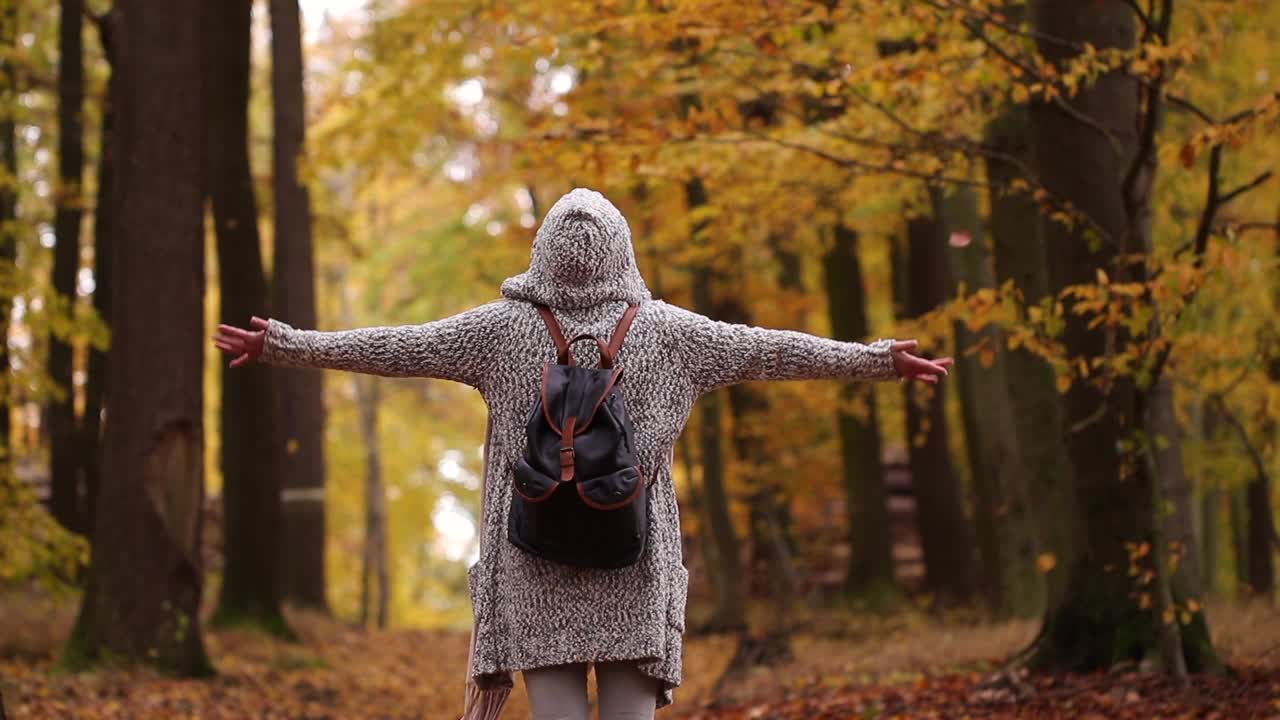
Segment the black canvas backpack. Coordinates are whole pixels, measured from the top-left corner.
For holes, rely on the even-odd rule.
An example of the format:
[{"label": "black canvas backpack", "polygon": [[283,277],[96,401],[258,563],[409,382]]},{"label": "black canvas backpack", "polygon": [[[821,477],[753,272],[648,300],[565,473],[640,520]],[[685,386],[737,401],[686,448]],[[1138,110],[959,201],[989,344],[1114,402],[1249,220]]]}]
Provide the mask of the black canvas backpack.
[{"label": "black canvas backpack", "polygon": [[[539,396],[527,422],[527,449],[514,470],[514,488],[508,526],[509,541],[528,552],[558,563],[589,568],[620,568],[636,563],[644,550],[648,522],[646,484],[636,453],[633,430],[618,385],[624,372],[614,363],[638,307],[629,305],[608,343],[592,335],[580,335],[567,342],[550,308],[536,305],[558,350],[557,362],[544,364]],[[583,339],[596,342],[601,358],[600,368],[578,367],[570,347]]]}]

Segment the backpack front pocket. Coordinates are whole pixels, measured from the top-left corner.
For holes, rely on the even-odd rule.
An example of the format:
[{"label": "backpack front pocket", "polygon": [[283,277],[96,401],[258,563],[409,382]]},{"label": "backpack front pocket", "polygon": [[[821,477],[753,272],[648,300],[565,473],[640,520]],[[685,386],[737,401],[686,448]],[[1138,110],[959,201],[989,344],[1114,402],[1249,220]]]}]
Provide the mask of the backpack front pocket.
[{"label": "backpack front pocket", "polygon": [[514,487],[516,492],[528,502],[537,503],[546,501],[556,489],[559,484],[557,480],[533,468],[525,459],[520,458],[514,470]]},{"label": "backpack front pocket", "polygon": [[579,496],[586,505],[596,510],[614,510],[632,504],[645,485],[643,476],[638,467],[627,467],[607,475],[578,482],[577,489]]}]

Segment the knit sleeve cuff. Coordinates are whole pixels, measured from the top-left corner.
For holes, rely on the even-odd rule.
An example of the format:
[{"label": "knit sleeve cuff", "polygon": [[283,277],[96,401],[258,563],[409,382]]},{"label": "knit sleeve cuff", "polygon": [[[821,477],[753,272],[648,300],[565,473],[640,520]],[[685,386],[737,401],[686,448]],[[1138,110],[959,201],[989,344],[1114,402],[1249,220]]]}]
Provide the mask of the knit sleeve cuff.
[{"label": "knit sleeve cuff", "polygon": [[264,339],[263,351],[260,359],[262,363],[274,365],[294,365],[305,358],[305,349],[302,344],[299,332],[286,323],[273,319],[268,319],[268,326]]},{"label": "knit sleeve cuff", "polygon": [[895,379],[899,376],[894,364],[891,348],[896,340],[890,339],[880,339],[866,346],[872,359],[865,375],[861,375],[859,379],[874,380],[886,380]]}]

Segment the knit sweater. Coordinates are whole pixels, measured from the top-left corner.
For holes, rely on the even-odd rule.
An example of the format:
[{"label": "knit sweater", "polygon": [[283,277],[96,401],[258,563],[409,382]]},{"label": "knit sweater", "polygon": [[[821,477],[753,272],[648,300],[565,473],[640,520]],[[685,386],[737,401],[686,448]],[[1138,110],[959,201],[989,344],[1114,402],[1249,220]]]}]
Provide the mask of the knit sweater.
[{"label": "knit sweater", "polygon": [[[824,378],[876,380],[896,377],[888,339],[868,345],[835,341],[797,332],[728,324],[652,299],[638,271],[627,224],[620,212],[599,193],[580,189],[565,195],[549,212],[535,238],[529,271],[503,282],[501,299],[428,324],[328,332],[298,330],[273,319],[268,326],[263,360],[277,365],[339,369],[386,376],[444,378],[477,388],[489,408],[479,560],[469,571],[469,588],[475,616],[469,670],[469,705],[496,699],[485,712],[468,711],[468,717],[496,717],[515,671],[571,663],[599,661],[636,661],[643,672],[659,680],[659,707],[671,703],[671,691],[681,683],[681,657],[688,575],[682,562],[678,504],[672,477],[673,448],[700,394],[743,381]],[[569,567],[543,560],[512,545],[506,538],[514,466],[525,450],[525,425],[537,399],[541,366],[556,359],[556,348],[532,303],[550,305],[569,338],[586,332],[607,339],[629,303],[640,307],[616,363],[626,371],[619,385],[633,423],[638,457],[649,480],[649,534],[643,556],[634,566],[608,570]],[[600,359],[594,343],[578,343],[573,349],[580,364],[593,366]]]}]

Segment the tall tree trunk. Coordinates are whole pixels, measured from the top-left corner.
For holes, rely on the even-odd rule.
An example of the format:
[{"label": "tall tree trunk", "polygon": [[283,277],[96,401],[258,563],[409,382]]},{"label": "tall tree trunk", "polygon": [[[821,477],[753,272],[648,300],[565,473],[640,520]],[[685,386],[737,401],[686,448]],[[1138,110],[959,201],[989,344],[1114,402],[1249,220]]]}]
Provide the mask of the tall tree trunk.
[{"label": "tall tree trunk", "polygon": [[1275,591],[1275,572],[1273,544],[1277,538],[1271,499],[1271,485],[1269,475],[1262,469],[1255,472],[1246,489],[1247,515],[1248,568],[1247,583],[1253,594],[1268,599],[1273,598]]},{"label": "tall tree trunk", "polygon": [[[274,254],[273,313],[299,327],[317,327],[317,318],[310,200],[308,190],[299,178],[298,165],[305,155],[305,104],[301,25],[298,0],[271,0],[273,121]],[[324,418],[322,372],[314,369],[297,369],[277,373],[275,380],[280,401],[278,459],[283,486],[282,589],[285,598],[297,604],[327,612],[325,572],[325,515]]]},{"label": "tall tree trunk", "polygon": [[[791,661],[790,622],[799,588],[791,552],[785,536],[781,495],[769,477],[770,462],[768,440],[763,430],[768,427],[769,401],[758,387],[742,384],[727,389],[733,420],[732,442],[744,484],[749,488],[753,569],[761,569],[769,581],[771,606],[763,630],[757,635],[745,626],[739,630],[736,650],[725,672],[725,677],[744,674],[753,667],[774,665]],[[726,322],[751,324],[751,316],[740,298],[731,297],[718,304],[716,318]]]},{"label": "tall tree trunk", "polygon": [[1218,592],[1217,576],[1219,565],[1217,557],[1221,546],[1221,510],[1223,495],[1221,490],[1215,483],[1204,488],[1200,504],[1200,528],[1198,534],[1200,548],[1202,589],[1206,597],[1215,597]]},{"label": "tall tree trunk", "polygon": [[[76,302],[76,287],[80,261],[80,228],[83,209],[82,182],[84,159],[82,113],[84,90],[83,42],[84,0],[61,0],[59,26],[58,103],[58,139],[59,181],[55,199],[55,243],[52,274],[53,289],[59,305],[66,303],[65,311],[70,313]],[[81,489],[81,467],[74,409],[72,345],[51,333],[47,362],[49,378],[60,390],[50,401],[46,411],[50,440],[51,512],[64,527],[81,534],[86,532],[85,492]]]},{"label": "tall tree trunk", "polygon": [[[14,60],[9,53],[0,54],[0,165],[2,172],[0,176],[0,274],[11,277],[16,271],[16,245],[18,172],[16,120],[18,101],[17,77]],[[8,341],[13,300],[12,290],[7,287],[0,289],[0,465],[7,467],[11,460],[11,385]],[[15,48],[18,35],[18,18],[17,3],[9,2],[0,18],[0,47]]]},{"label": "tall tree trunk", "polygon": [[[702,463],[704,496],[719,564],[720,582],[716,584],[724,591],[717,599],[717,609],[709,630],[732,631],[746,629],[746,586],[740,554],[740,542],[730,516],[728,495],[725,486],[722,441],[722,412],[723,393],[715,392],[706,395],[699,401],[701,408],[698,429],[699,446]],[[693,269],[693,303],[695,311],[708,315],[715,315],[712,290],[713,274],[710,268],[702,266]],[[706,190],[698,178],[686,183],[686,199],[690,210],[707,204]],[[702,229],[697,227],[694,233],[696,243]]]},{"label": "tall tree trunk", "polygon": [[[779,483],[772,483],[772,499],[773,525],[781,534],[783,544],[777,549],[783,552],[777,559],[783,559],[792,594],[798,596],[800,589],[799,577],[804,574],[798,554],[792,505],[792,487]],[[780,235],[773,233],[768,236],[767,243],[777,265],[776,276],[779,290],[785,297],[803,298],[806,293],[801,256],[783,242]],[[805,321],[802,312],[797,316],[786,319],[785,325],[802,329]],[[771,402],[770,390],[781,392],[782,388],[765,386],[765,403]],[[775,532],[766,528],[766,533]]]},{"label": "tall tree trunk", "polygon": [[1273,544],[1275,536],[1275,525],[1270,504],[1270,484],[1266,476],[1257,476],[1249,482],[1247,487],[1248,525],[1248,564],[1247,583],[1252,594],[1270,601],[1275,595],[1275,569],[1273,555]]},{"label": "tall tree trunk", "polygon": [[[1030,659],[1032,666],[1072,671],[1090,670],[1155,655],[1164,645],[1162,633],[1179,628],[1162,624],[1157,612],[1163,592],[1160,563],[1164,554],[1157,543],[1155,479],[1141,452],[1126,451],[1143,427],[1144,398],[1132,377],[1114,376],[1102,387],[1099,377],[1076,378],[1064,398],[1065,440],[1073,465],[1073,490],[1083,536],[1065,563],[1063,597],[1055,599]],[[1138,84],[1116,73],[1104,75],[1062,105],[1038,104],[1032,114],[1032,137],[1046,191],[1090,218],[1090,224],[1042,223],[1059,285],[1092,284],[1099,269],[1123,279],[1126,273],[1114,264],[1123,254],[1144,251],[1145,211],[1129,180],[1140,156]],[[1103,0],[1090,6],[1037,0],[1033,15],[1035,28],[1075,44],[1042,43],[1040,50],[1053,63],[1068,60],[1077,45],[1125,49],[1135,47],[1136,22],[1132,7],[1120,0]],[[1093,316],[1077,314],[1068,302],[1063,340],[1072,356],[1095,358],[1125,347],[1124,329],[1090,325]],[[1179,637],[1186,668],[1192,672],[1221,667],[1213,651],[1203,613],[1197,612]],[[1136,575],[1114,569],[1138,567]],[[1184,599],[1170,594],[1171,603]]]},{"label": "tall tree trunk", "polygon": [[[1023,427],[1036,429],[1019,435],[1018,448],[1027,471],[1028,510],[1036,531],[1036,541],[1043,558],[1053,561],[1046,577],[1046,601],[1061,597],[1064,573],[1060,567],[1074,545],[1076,514],[1073,509],[1070,460],[1065,447],[1061,404],[1052,368],[1046,360],[1025,346],[1009,349],[1005,356],[1011,413]],[[1036,204],[1026,195],[1008,191],[1013,179],[1026,179],[1022,169],[1033,166],[1029,113],[1024,106],[1010,105],[987,128],[987,142],[1001,152],[987,160],[990,204],[990,222],[996,279],[1000,285],[1012,281],[1028,306],[1035,306],[1053,293],[1049,278],[1045,241]],[[1019,319],[1027,321],[1025,310]]]},{"label": "tall tree trunk", "polygon": [[[365,446],[366,482],[365,487],[366,515],[362,570],[361,625],[368,626],[372,620],[379,629],[387,628],[390,597],[390,581],[388,569],[388,552],[385,490],[382,475],[382,467],[377,428],[380,399],[380,387],[378,379],[373,377],[359,377],[354,379],[360,419],[360,431]],[[373,604],[376,596],[376,610]]]},{"label": "tall tree trunk", "polygon": [[[1028,473],[1020,447],[1021,435],[1012,408],[1007,377],[1003,333],[993,324],[975,332],[963,320],[955,323],[957,373],[975,500],[975,526],[989,604],[997,615],[1031,616],[1044,609],[1043,583],[1035,567],[1038,548],[1029,506]],[[970,293],[996,287],[991,257],[981,225],[976,194],[971,188],[958,188],[947,198],[938,190],[930,192],[936,214],[946,219],[947,232],[969,238],[967,245],[943,246],[954,283]],[[969,350],[981,346],[976,355]]]},{"label": "tall tree trunk", "polygon": [[[943,605],[967,604],[975,599],[977,566],[969,523],[966,517],[962,492],[948,445],[948,426],[945,413],[945,385],[931,386],[911,382],[905,388],[907,435],[912,487],[916,502],[916,519],[924,556],[927,586]],[[931,217],[917,217],[908,222],[908,246],[899,277],[907,285],[894,290],[907,317],[924,315],[944,301],[949,282],[943,249],[947,245],[942,223]]]},{"label": "tall tree trunk", "polygon": [[1199,543],[1196,537],[1194,523],[1195,493],[1185,469],[1182,456],[1182,433],[1177,420],[1173,381],[1167,375],[1159,379],[1149,394],[1148,416],[1146,422],[1152,445],[1151,450],[1156,468],[1160,474],[1162,487],[1161,498],[1168,511],[1158,510],[1163,520],[1162,538],[1167,543],[1174,543],[1179,556],[1178,573],[1185,584],[1185,591],[1197,599],[1203,594],[1203,574]]},{"label": "tall tree trunk", "polygon": [[[864,383],[845,383],[841,389],[841,409],[836,413],[842,453],[847,518],[851,555],[845,587],[847,592],[879,602],[882,597],[897,593],[892,546],[875,398],[872,386]],[[833,339],[847,341],[863,341],[870,333],[866,310],[866,297],[857,250],[858,233],[841,222],[833,228],[833,244],[823,257],[825,287]],[[855,412],[850,408],[859,405],[865,412]]]},{"label": "tall tree trunk", "polygon": [[[290,635],[281,612],[277,571],[281,507],[273,389],[270,368],[260,363],[234,369],[222,365],[221,443],[224,519],[224,573],[214,624],[225,626],[245,626],[284,636]],[[248,151],[248,115],[250,52],[250,0],[221,0],[213,4],[207,28],[210,39],[206,67],[211,126],[208,147],[209,186],[216,232],[221,323],[243,325],[254,314],[264,315],[267,299]]]},{"label": "tall tree trunk", "polygon": [[196,0],[120,0],[112,155],[130,159],[116,168],[112,237],[118,238],[116,270],[114,333],[100,497],[93,530],[93,553],[85,596],[63,660],[72,668],[107,662],[144,662],[183,676],[212,672],[202,644],[199,613],[202,579],[199,544],[203,495],[203,359],[206,340],[203,319],[204,257],[203,226],[205,127],[202,59],[204,3]]},{"label": "tall tree trunk", "polygon": [[[750,492],[749,509],[754,577],[758,573],[768,578],[770,607],[763,628],[757,633],[745,628],[738,632],[736,649],[718,685],[745,674],[755,667],[778,665],[792,660],[791,626],[800,586],[792,544],[789,537],[789,508],[784,489],[773,480],[771,449],[765,428],[769,426],[770,400],[760,387],[742,383],[727,389],[733,421],[732,441],[742,480]],[[795,292],[802,288],[800,258],[781,248],[773,237],[770,243],[780,264],[779,283],[782,289]],[[716,314],[720,320],[751,325],[752,317],[744,299],[738,294],[732,294],[719,303]],[[735,272],[743,273],[742,252],[738,250]]]},{"label": "tall tree trunk", "polygon": [[[1277,542],[1276,526],[1273,512],[1271,479],[1263,456],[1256,449],[1246,448],[1255,462],[1254,477],[1247,487],[1249,519],[1248,523],[1249,557],[1248,584],[1254,593],[1272,600],[1275,590],[1275,568],[1273,543]],[[1273,347],[1271,356],[1268,362],[1268,378],[1273,385],[1280,385],[1280,347]],[[1263,418],[1261,433],[1264,444],[1275,442],[1278,425],[1272,414]],[[1273,279],[1274,308],[1280,311],[1280,280]],[[1280,229],[1274,235],[1274,253],[1280,258]],[[1250,443],[1244,427],[1240,425],[1237,429],[1243,443]],[[1279,336],[1274,338],[1272,342],[1280,342]]]},{"label": "tall tree trunk", "polygon": [[[1198,538],[1200,543],[1201,573],[1202,588],[1206,595],[1213,596],[1217,594],[1218,556],[1221,547],[1222,507],[1224,497],[1219,481],[1207,473],[1201,479],[1202,496],[1200,505]],[[1200,403],[1196,426],[1201,446],[1206,449],[1210,448],[1217,433],[1218,420],[1216,407],[1210,402]]]},{"label": "tall tree trunk", "polygon": [[[115,142],[113,134],[115,111],[111,100],[118,96],[116,91],[117,77],[114,43],[114,28],[118,22],[119,12],[113,9],[98,18],[96,23],[103,52],[110,66],[107,99],[101,112],[100,145],[97,174],[97,190],[93,226],[94,288],[91,303],[99,319],[110,329],[112,312],[114,245],[112,241],[113,211],[118,202],[114,195],[114,174]],[[100,472],[102,428],[109,353],[92,345],[89,350],[80,438],[81,456],[86,497],[86,524],[91,530],[96,512]]]},{"label": "tall tree trunk", "polygon": [[1228,489],[1228,504],[1232,546],[1232,555],[1235,573],[1237,597],[1249,594],[1249,569],[1251,567],[1250,554],[1248,507],[1248,491],[1247,486]]},{"label": "tall tree trunk", "polygon": [[697,481],[697,464],[693,454],[692,446],[686,434],[682,434],[677,442],[677,448],[688,479],[690,511],[697,516],[697,541],[700,552],[701,567],[706,570],[706,578],[712,589],[714,597],[719,598],[726,591],[720,585],[723,576],[718,569],[720,562],[710,524],[707,520],[708,514],[708,507],[705,495]]}]

